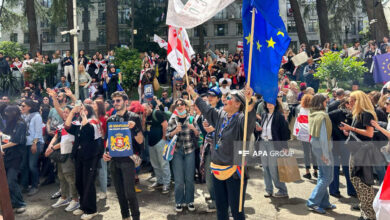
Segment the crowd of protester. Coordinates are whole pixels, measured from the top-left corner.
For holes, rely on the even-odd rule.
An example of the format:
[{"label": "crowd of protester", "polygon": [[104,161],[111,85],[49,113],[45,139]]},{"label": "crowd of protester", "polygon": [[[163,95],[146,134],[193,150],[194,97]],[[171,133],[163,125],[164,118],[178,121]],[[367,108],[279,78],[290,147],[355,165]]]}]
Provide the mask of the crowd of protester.
[{"label": "crowd of protester", "polygon": [[[287,52],[279,72],[279,93],[275,104],[266,102],[250,88],[246,86],[242,51],[232,54],[209,50],[204,57],[200,53],[193,56],[188,74],[189,84],[175,72],[163,58],[154,53],[144,54],[138,86],[139,100],[131,100],[121,88],[122,72],[112,64],[116,54],[112,50],[105,56],[99,52],[88,58],[81,50],[79,57],[79,74],[80,100],[76,99],[71,89],[74,82],[74,60],[68,50],[63,57],[57,50],[51,58],[37,54],[34,60],[26,53],[22,62],[17,58],[10,60],[9,70],[2,68],[2,74],[12,74],[26,86],[19,97],[2,96],[0,107],[0,128],[3,143],[2,147],[12,205],[16,213],[23,213],[27,207],[23,197],[36,195],[44,185],[53,184],[58,176],[59,190],[51,197],[58,200],[51,207],[56,208],[65,207],[65,211],[78,215],[83,219],[91,219],[99,213],[95,201],[107,199],[107,187],[113,184],[117,195],[123,219],[141,219],[136,192],[141,193],[137,172],[150,165],[157,181],[148,187],[149,191],[161,190],[161,194],[168,194],[174,181],[175,209],[179,213],[185,208],[194,212],[195,183],[206,183],[209,194],[207,212],[217,212],[218,219],[224,220],[231,216],[237,220],[246,218],[244,212],[238,212],[239,206],[240,177],[244,179],[244,196],[248,179],[247,173],[242,177],[240,168],[233,163],[234,152],[232,143],[243,140],[244,118],[244,109],[248,110],[248,139],[260,144],[263,151],[288,151],[288,141],[297,140],[303,148],[305,169],[304,179],[317,179],[317,184],[307,200],[307,208],[324,215],[328,209],[336,209],[336,205],[329,203],[329,196],[340,198],[339,182],[340,166],[346,179],[348,196],[357,197],[360,203],[352,208],[361,210],[361,219],[376,219],[372,204],[375,195],[373,188],[375,176],[379,185],[383,180],[387,168],[382,165],[374,166],[372,160],[363,172],[358,172],[361,156],[371,151],[366,145],[356,143],[370,143],[375,140],[387,141],[390,136],[390,128],[387,117],[390,112],[390,84],[386,84],[381,91],[371,91],[368,95],[359,89],[359,84],[353,83],[351,88],[338,88],[326,93],[319,93],[320,83],[314,76],[319,58],[329,51],[341,51],[341,56],[348,56],[346,46],[339,50],[337,45],[325,44],[323,48],[313,45],[308,50],[303,43],[298,52],[306,52],[309,57],[307,64],[295,67],[291,59],[295,54],[291,49]],[[134,155],[129,158],[111,157],[106,148],[107,138],[107,126],[108,122],[128,122],[131,133]],[[274,197],[288,199],[287,185],[279,180],[277,158],[269,155],[260,158],[264,172],[265,198]],[[26,80],[26,68],[33,63],[58,63],[57,82],[54,88],[44,88]],[[363,48],[357,43],[353,46],[361,53],[355,54],[370,67],[373,54],[390,52],[390,45],[386,37],[378,48],[373,41]],[[160,97],[147,98],[144,93],[145,86],[154,83],[155,78],[161,84],[171,83],[172,90],[164,89]],[[164,147],[173,137],[177,137],[174,155],[171,161],[163,159]],[[370,74],[365,74],[365,82],[371,82]],[[376,174],[367,177],[366,171]],[[0,53],[0,61],[5,58]]]}]

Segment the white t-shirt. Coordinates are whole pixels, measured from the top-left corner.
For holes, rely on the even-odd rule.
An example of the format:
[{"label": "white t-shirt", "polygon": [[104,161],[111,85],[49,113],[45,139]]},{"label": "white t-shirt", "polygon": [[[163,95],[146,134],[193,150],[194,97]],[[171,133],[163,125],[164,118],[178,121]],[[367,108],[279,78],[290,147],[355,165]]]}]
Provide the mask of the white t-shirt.
[{"label": "white t-shirt", "polygon": [[225,79],[227,82],[229,87],[231,85],[232,81],[230,78],[222,78],[220,79],[219,80],[219,85],[222,85],[222,83]]},{"label": "white t-shirt", "polygon": [[230,92],[231,91],[229,87],[227,86],[226,88],[220,87],[219,88],[221,91],[223,95],[224,95]]}]

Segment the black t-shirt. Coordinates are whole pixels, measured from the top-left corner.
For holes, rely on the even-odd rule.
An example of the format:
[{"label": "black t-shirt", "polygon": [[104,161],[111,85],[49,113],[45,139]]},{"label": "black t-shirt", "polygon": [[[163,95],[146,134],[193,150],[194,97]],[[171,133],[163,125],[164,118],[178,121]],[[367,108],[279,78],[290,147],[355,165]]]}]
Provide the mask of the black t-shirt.
[{"label": "black t-shirt", "polygon": [[[370,120],[374,120],[374,116],[371,113],[367,112],[362,112],[361,115],[360,115],[353,121],[352,126],[358,129],[366,129],[366,126],[372,126],[370,122],[372,121]],[[355,132],[356,136],[362,141],[370,141],[373,139],[366,136],[361,135]]]},{"label": "black t-shirt", "polygon": [[[148,137],[148,142],[149,146],[153,146],[157,144],[162,138],[163,134],[163,129],[161,124],[165,121],[164,113],[159,110],[154,110],[151,115],[146,118],[146,129]],[[154,118],[153,116],[154,114]]]},{"label": "black t-shirt", "polygon": [[27,127],[25,123],[22,121],[18,121],[12,131],[7,131],[7,129],[4,130],[4,134],[8,135],[11,137],[9,141],[18,145],[8,148],[4,149],[4,163],[6,168],[12,167],[15,168],[19,168],[20,162],[21,164],[22,156],[24,151],[24,147],[26,142],[26,131]]}]

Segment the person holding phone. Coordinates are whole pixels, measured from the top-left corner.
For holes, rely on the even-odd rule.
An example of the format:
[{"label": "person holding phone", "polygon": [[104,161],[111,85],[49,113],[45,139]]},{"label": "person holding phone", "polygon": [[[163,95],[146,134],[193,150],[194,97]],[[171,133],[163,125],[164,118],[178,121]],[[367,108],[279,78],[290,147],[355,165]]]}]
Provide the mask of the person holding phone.
[{"label": "person holding phone", "polygon": [[195,162],[195,148],[193,140],[193,136],[199,136],[200,131],[198,125],[194,122],[190,123],[190,118],[187,112],[189,110],[189,106],[185,100],[180,98],[175,103],[177,115],[172,115],[169,121],[166,136],[168,140],[172,139],[176,135],[178,136],[175,150],[172,162],[172,166],[175,183],[175,194],[176,212],[181,212],[186,204],[190,212],[191,211],[195,211],[194,200],[195,186],[194,188]]}]

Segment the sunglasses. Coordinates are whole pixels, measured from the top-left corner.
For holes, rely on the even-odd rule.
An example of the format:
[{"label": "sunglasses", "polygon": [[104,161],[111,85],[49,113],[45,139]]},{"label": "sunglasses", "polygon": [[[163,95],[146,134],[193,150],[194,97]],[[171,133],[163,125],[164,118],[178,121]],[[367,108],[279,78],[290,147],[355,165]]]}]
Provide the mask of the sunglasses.
[{"label": "sunglasses", "polygon": [[277,96],[277,98],[282,98],[284,96]]},{"label": "sunglasses", "polygon": [[23,108],[27,106],[25,105],[21,105],[22,108],[23,106]]},{"label": "sunglasses", "polygon": [[228,101],[233,99],[232,95],[228,95],[226,98],[227,101],[228,99]]},{"label": "sunglasses", "polygon": [[185,103],[178,103],[175,105],[180,106],[185,106]]},{"label": "sunglasses", "polygon": [[119,103],[123,100],[119,99],[116,99],[112,101],[115,103]]}]

